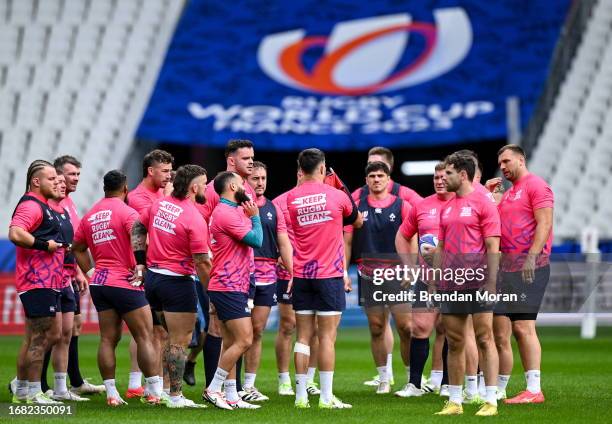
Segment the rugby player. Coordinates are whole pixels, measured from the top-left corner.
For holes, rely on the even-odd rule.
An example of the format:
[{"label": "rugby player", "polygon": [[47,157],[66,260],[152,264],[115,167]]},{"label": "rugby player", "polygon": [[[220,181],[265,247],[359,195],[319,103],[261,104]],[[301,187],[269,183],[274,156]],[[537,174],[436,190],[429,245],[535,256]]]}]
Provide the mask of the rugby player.
[{"label": "rugby player", "polygon": [[526,380],[526,389],[514,397],[506,400],[507,404],[543,403],[545,399],[540,384],[541,349],[535,325],[538,312],[550,275],[549,258],[551,254],[554,198],[552,190],[544,180],[528,171],[524,151],[518,145],[508,145],[501,148],[498,153],[498,163],[505,178],[512,183],[512,187],[505,192],[498,207],[502,221],[501,234],[502,268],[501,279],[502,291],[509,293],[525,293],[527,301],[520,305],[500,305],[502,310],[495,316],[494,325],[496,343],[500,358],[500,371],[498,379],[498,389],[501,398],[505,398],[507,386],[513,366],[513,359],[510,337],[512,333],[517,341]]},{"label": "rugby player", "polygon": [[[389,193],[387,189],[390,178],[390,170],[385,162],[369,162],[365,169],[367,190],[362,190],[360,196],[356,201],[359,210],[364,217],[363,226],[353,231],[352,225],[345,227],[344,239],[347,268],[352,254],[358,265],[359,301],[364,307],[369,324],[372,354],[378,371],[379,383],[376,394],[385,394],[390,392],[389,374],[387,370],[387,352],[384,342],[384,330],[386,325],[385,312],[387,308],[393,316],[400,339],[400,351],[407,373],[407,382],[404,389],[395,393],[399,396],[408,396],[410,368],[411,310],[409,302],[375,301],[375,290],[387,294],[401,294],[400,281],[386,281],[381,285],[374,285],[373,276],[375,271],[392,268],[400,262],[395,250],[394,241],[399,228],[411,209],[409,204],[398,197]],[[408,253],[416,253],[416,239],[414,239],[413,252]]]},{"label": "rugby player", "polygon": [[176,171],[172,194],[156,201],[149,211],[145,211],[134,225],[132,231],[132,244],[139,271],[144,272],[146,255],[145,293],[149,303],[168,332],[168,341],[164,349],[164,358],[168,371],[170,383],[170,393],[164,404],[170,408],[203,407],[185,398],[181,391],[186,358],[186,350],[191,339],[196,319],[197,301],[196,290],[191,276],[197,273],[201,283],[207,286],[211,265],[208,253],[208,227],[194,203],[204,204],[206,200],[205,194],[207,177],[205,169],[196,165],[183,165]]},{"label": "rugby player", "polygon": [[[210,230],[213,265],[208,291],[210,301],[214,307],[220,324],[223,341],[223,347],[213,381],[203,392],[203,398],[220,409],[256,409],[260,407],[240,399],[236,386],[237,361],[251,346],[253,339],[253,327],[248,300],[251,264],[254,248],[261,249],[263,242],[263,232],[258,207],[246,194],[242,177],[234,172],[226,171],[219,174],[214,180],[214,188],[221,200],[212,213]],[[220,392],[223,384],[225,388],[225,396]]]},{"label": "rugby player", "polygon": [[[154,202],[169,194],[165,191],[172,188],[171,179],[174,159],[171,154],[163,150],[155,149],[145,155],[142,162],[142,180],[137,187],[128,193],[127,200],[128,205],[137,211],[141,215],[150,209]],[[162,379],[165,395],[169,392],[169,382],[166,369],[163,365],[163,349],[167,341],[167,332],[158,320],[157,315],[153,312],[154,349],[158,356],[158,373]],[[135,339],[130,340],[130,368],[128,389],[125,394],[127,398],[142,397],[145,389],[142,385],[142,373],[138,367]]]},{"label": "rugby player", "polygon": [[[74,265],[68,265],[64,267],[69,273],[74,288],[76,307],[73,328],[73,332],[69,348],[68,366],[67,370],[71,385],[71,391],[77,395],[101,393],[105,390],[104,385],[94,385],[83,379],[81,373],[79,363],[78,338],[81,332],[82,322],[80,310],[80,294],[79,287],[86,285],[86,279],[80,269]],[[70,194],[76,191],[80,178],[82,164],[77,159],[69,155],[64,155],[55,159],[53,164],[56,169],[60,169],[66,180],[66,197],[60,202],[60,206],[68,211],[73,228],[78,228],[80,221],[76,206],[70,196]]]},{"label": "rugby player", "polygon": [[306,149],[298,155],[298,165],[303,174],[302,183],[288,193],[286,201],[295,238],[293,274],[293,293],[292,300],[296,316],[297,340],[295,346],[296,392],[295,407],[300,408],[309,408],[307,389],[307,370],[310,353],[309,343],[318,324],[317,334],[319,341],[319,373],[321,388],[319,408],[351,408],[351,404],[346,404],[333,395],[333,377],[335,361],[335,341],[340,318],[345,306],[345,289],[350,291],[350,281],[346,284],[344,278],[346,272],[342,230],[344,225],[352,224],[359,228],[363,223],[361,215],[349,197],[343,192],[323,183],[326,175],[325,157],[323,152],[318,149]]},{"label": "rugby player", "polygon": [[[454,194],[447,191],[444,179],[446,166],[443,161],[435,165],[433,183],[435,193],[427,197],[410,210],[408,216],[402,223],[395,239],[395,247],[406,265],[412,265],[410,242],[416,234],[419,240],[421,254],[418,264],[425,266],[430,266],[435,246],[427,243],[428,238],[437,240],[439,235],[439,227],[440,215],[442,210]],[[405,397],[420,396],[424,393],[424,389],[421,385],[421,377],[429,352],[429,339],[440,313],[428,309],[426,302],[421,302],[418,297],[413,306],[412,335],[410,351],[410,383],[403,390]],[[428,292],[424,281],[420,280],[415,283],[414,292],[417,297],[422,292]],[[438,372],[438,379],[434,382],[432,390],[439,389],[442,381],[442,374]],[[437,368],[432,365],[432,370],[441,370],[441,361],[437,360]]]},{"label": "rugby player", "polygon": [[293,250],[287,234],[287,229],[282,211],[271,201],[264,197],[267,185],[267,166],[261,162],[255,161],[253,165],[253,171],[247,180],[256,193],[256,204],[258,208],[263,232],[263,243],[261,248],[254,248],[255,266],[255,279],[256,287],[254,297],[254,307],[251,314],[253,329],[253,343],[245,355],[244,395],[242,400],[249,401],[259,401],[268,400],[268,397],[260,393],[255,387],[256,374],[260,364],[262,344],[262,336],[270,313],[271,307],[277,305],[277,277],[276,266],[280,256],[282,263],[287,265],[287,269],[293,269],[292,257]]},{"label": "rugby player", "polygon": [[19,201],[12,217],[9,229],[9,238],[16,246],[16,287],[25,312],[25,335],[17,359],[17,378],[13,393],[12,403],[59,404],[42,393],[40,379],[45,352],[53,347],[61,337],[61,329],[62,315],[58,314],[60,293],[62,287],[64,248],[57,240],[61,239],[59,218],[49,205],[49,200],[57,198],[57,174],[54,166],[45,160],[36,160],[28,166],[26,181],[26,191]]},{"label": "rugby player", "polygon": [[[136,264],[130,245],[132,228],[140,215],[125,203],[128,191],[126,176],[119,171],[114,170],[106,173],[103,179],[105,197],[99,201],[84,215],[74,237],[73,249],[78,261],[79,267],[91,278],[90,285],[91,296],[98,315],[101,338],[98,353],[98,364],[107,394],[107,405],[114,407],[126,404],[116,388],[115,377],[116,360],[115,349],[121,338],[122,322],[126,323],[137,345],[138,363],[146,376],[146,401],[154,404],[159,403],[162,389],[153,343],[153,329],[151,313],[142,285],[142,275],[138,275],[135,268]],[[91,252],[96,267],[91,262],[87,249]]]},{"label": "rugby player", "polygon": [[[453,278],[445,278],[437,277],[440,290],[446,294],[462,292],[466,300],[458,303],[448,299],[441,302],[442,321],[445,327],[448,342],[449,400],[437,415],[458,415],[463,413],[462,402],[462,382],[465,372],[465,341],[467,334],[468,317],[471,313],[476,339],[486,382],[485,402],[475,415],[482,416],[497,415],[497,406],[496,385],[498,366],[498,357],[494,342],[492,326],[493,318],[493,303],[485,301],[478,301],[478,293],[495,294],[498,263],[500,228],[499,214],[494,204],[488,197],[474,189],[471,184],[475,173],[474,161],[468,156],[453,154],[446,158],[445,180],[447,191],[456,193],[441,213],[437,253],[434,258],[434,269],[452,270]],[[472,278],[459,280],[458,273],[471,269]]]},{"label": "rugby player", "polygon": [[[413,207],[423,199],[420,195],[413,190],[390,179],[386,190],[392,194],[407,202]],[[384,343],[387,354],[387,366],[390,384],[394,385],[394,378],[392,364],[392,355],[394,347],[394,338],[390,323],[389,314],[385,309]],[[377,146],[371,148],[368,152],[367,163],[379,161],[385,163],[389,168],[392,173],[395,160],[392,151],[385,147]],[[369,191],[366,184],[353,192],[352,195],[353,200],[357,201],[360,197],[362,191]],[[378,375],[363,383],[367,386],[378,386],[380,382]]]}]

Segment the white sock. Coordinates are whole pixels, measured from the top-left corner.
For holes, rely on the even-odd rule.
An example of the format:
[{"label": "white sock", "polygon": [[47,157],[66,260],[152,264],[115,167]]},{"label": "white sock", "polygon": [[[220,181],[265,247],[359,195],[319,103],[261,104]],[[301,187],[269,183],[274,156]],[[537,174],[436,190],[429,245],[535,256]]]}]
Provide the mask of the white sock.
[{"label": "white sock", "polygon": [[222,369],[218,367],[215,373],[213,380],[210,384],[208,388],[208,390],[212,391],[213,392],[221,392],[223,384],[226,380],[226,379],[229,374],[229,372]]},{"label": "white sock", "polygon": [[430,383],[435,387],[440,387],[441,385],[442,380],[443,376],[443,371],[437,370],[431,370],[430,379]]},{"label": "white sock", "polygon": [[540,377],[540,370],[528,370],[525,374],[526,379],[527,383],[527,390],[534,394],[541,392]]},{"label": "white sock", "polygon": [[54,393],[57,394],[63,394],[67,392],[68,391],[66,383],[67,373],[56,373],[58,372],[54,373]]},{"label": "white sock", "polygon": [[41,386],[41,382],[39,381],[37,382],[28,382],[28,397],[32,398],[32,397],[40,392],[42,392]]},{"label": "white sock", "polygon": [[161,389],[159,383],[159,376],[153,376],[149,377],[145,377],[145,391],[147,394],[151,394],[158,397],[161,395]]},{"label": "white sock", "polygon": [[497,380],[497,385],[498,391],[505,391],[509,381],[510,377],[510,375],[498,375]]},{"label": "white sock", "polygon": [[16,380],[17,384],[16,396],[19,398],[23,398],[27,396],[28,394],[28,380]]},{"label": "white sock", "polygon": [[130,372],[129,374],[129,378],[128,389],[137,389],[141,387],[142,385],[142,372]]},{"label": "white sock", "polygon": [[321,388],[321,392],[320,397],[321,401],[325,403],[330,403],[332,399],[333,395],[333,379],[334,371],[319,371],[319,376]]},{"label": "white sock", "polygon": [[493,405],[497,405],[497,386],[486,386],[486,388],[485,401]]},{"label": "white sock", "polygon": [[486,394],[486,385],[484,375],[485,374],[481,371],[478,375],[478,391],[481,398],[484,398]]},{"label": "white sock", "polygon": [[307,385],[307,374],[295,374],[296,388],[296,401],[308,400]]},{"label": "white sock", "polygon": [[386,361],[387,371],[389,376],[389,380],[392,380],[393,378],[393,366],[392,353],[389,353],[387,356],[387,363]]},{"label": "white sock", "polygon": [[478,394],[478,379],[476,375],[472,375],[474,376],[465,376],[466,394],[471,397]]},{"label": "white sock", "polygon": [[309,383],[314,381],[316,371],[316,367],[309,367],[307,371],[307,380]]},{"label": "white sock", "polygon": [[255,384],[256,374],[257,373],[246,373],[245,371],[244,377],[245,377],[243,386],[245,389],[248,388],[253,388]]},{"label": "white sock", "polygon": [[237,392],[236,385],[236,380],[234,379],[226,379],[224,383],[224,387],[225,391],[226,399],[231,402],[236,402],[240,400],[240,399]]},{"label": "white sock", "polygon": [[115,379],[108,379],[103,381],[103,383],[106,389],[107,398],[111,398],[111,397],[115,398],[120,397],[120,396],[116,388],[116,386]]},{"label": "white sock", "polygon": [[377,368],[379,379],[382,382],[389,382],[389,376],[387,372],[387,369],[386,364],[385,366],[377,367]]},{"label": "white sock", "polygon": [[279,375],[278,376],[279,384],[291,384],[290,376],[289,372],[282,372],[277,374]]},{"label": "white sock", "polygon": [[406,379],[407,383],[410,383],[410,366],[406,366],[405,368],[406,374]]},{"label": "white sock", "polygon": [[448,386],[449,390],[449,401],[452,402],[459,404],[462,404],[462,386],[460,385],[456,386],[454,385],[450,385]]}]

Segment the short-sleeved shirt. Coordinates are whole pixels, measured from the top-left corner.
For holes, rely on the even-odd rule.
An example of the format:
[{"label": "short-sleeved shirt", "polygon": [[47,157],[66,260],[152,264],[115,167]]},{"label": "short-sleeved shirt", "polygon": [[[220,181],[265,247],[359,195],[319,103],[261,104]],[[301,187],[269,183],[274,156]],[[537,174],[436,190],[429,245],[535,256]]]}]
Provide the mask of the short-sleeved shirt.
[{"label": "short-sleeved shirt", "polygon": [[166,196],[156,201],[149,211],[145,211],[141,216],[142,224],[148,229],[149,245],[147,252],[147,265],[149,269],[155,272],[156,270],[169,271],[171,275],[193,275],[195,271],[192,254],[208,254],[208,227],[205,220],[196,208],[194,202],[189,199],[178,199],[172,196]]},{"label": "short-sleeved shirt", "polygon": [[158,200],[164,197],[163,191],[161,188],[157,190],[153,191],[148,188],[141,182],[137,187],[128,193],[128,205],[142,215],[143,211],[150,209],[153,203]]},{"label": "short-sleeved shirt", "polygon": [[[63,247],[52,253],[16,246],[16,287],[19,294],[30,290],[43,288],[60,290],[62,287],[64,264],[64,251]],[[32,200],[26,200],[18,205],[10,223],[10,227],[19,227],[31,234],[43,223],[43,213],[40,205]],[[43,203],[48,205],[48,201],[43,197],[33,192],[29,192],[25,195],[34,197]],[[56,219],[53,217],[45,217],[45,219]]]},{"label": "short-sleeved shirt", "polygon": [[253,249],[242,241],[252,228],[251,220],[246,216],[241,208],[228,204],[224,201],[219,203],[212,213],[210,231],[211,238],[210,242],[213,255],[211,276],[208,287],[209,291],[227,291],[248,293],[250,281],[250,270],[252,253]]},{"label": "short-sleeved shirt", "polygon": [[353,210],[353,205],[346,193],[330,186],[316,181],[306,181],[290,191],[287,196],[287,204],[295,239],[293,273],[295,277],[310,279],[319,279],[341,277],[344,271],[343,217],[349,217]]},{"label": "short-sleeved shirt", "polygon": [[[450,199],[445,199],[441,198],[436,194],[427,197],[410,210],[406,219],[404,219],[400,227],[399,232],[407,239],[411,239],[416,233],[420,238],[429,235],[439,239],[440,216],[442,211]],[[420,256],[420,263],[425,266],[425,263]]]},{"label": "short-sleeved shirt", "polygon": [[[289,240],[293,248],[295,246],[295,242],[293,230],[291,223],[286,201],[289,190],[274,199],[273,202],[279,212],[280,211],[282,213],[286,227]],[[277,275],[277,279],[282,280],[288,280],[291,278],[291,274],[284,268],[280,265],[277,265],[276,270]]]},{"label": "short-sleeved shirt", "polygon": [[132,274],[136,264],[131,245],[131,232],[133,225],[139,218],[139,213],[118,197],[102,198],[84,216],[76,232],[74,240],[87,245],[95,262],[95,271],[90,281],[91,285],[109,286],[142,291],[143,287],[133,287],[128,280]]},{"label": "short-sleeved shirt", "polygon": [[[554,195],[549,185],[541,178],[533,174],[527,174],[513,184],[511,188],[504,193],[498,207],[501,219],[501,251],[504,255],[503,270],[516,271],[521,269],[524,263],[525,256],[528,252],[534,240],[537,223],[535,219],[535,210],[554,207]],[[553,234],[552,229],[541,254],[537,260],[537,264],[542,266],[547,264],[552,247]]]},{"label": "short-sleeved shirt", "polygon": [[[260,258],[254,257],[255,269],[255,281],[258,283],[271,283],[276,282],[278,278],[276,269],[277,267],[277,260],[272,260],[269,258]],[[283,213],[277,205],[272,202],[273,205],[276,211],[276,234],[288,233]],[[260,198],[256,198],[256,203],[259,208],[263,207],[266,203],[267,199],[263,196],[258,197]],[[261,216],[262,226],[265,225],[266,216]],[[265,238],[267,234],[264,230],[264,245],[266,242]]]},{"label": "short-sleeved shirt", "polygon": [[[400,185],[398,196],[399,197],[410,204],[410,206],[416,206],[423,198],[415,191],[405,186]],[[356,201],[360,198],[361,194],[362,188],[360,187],[352,193],[352,198]],[[391,193],[393,189],[394,182],[390,179],[387,189],[388,192]]]},{"label": "short-sleeved shirt", "polygon": [[[456,269],[461,268],[482,268],[487,263],[485,239],[489,237],[499,237],[501,232],[500,227],[500,220],[496,205],[486,196],[474,190],[465,196],[456,196],[449,201],[441,214],[440,221],[439,240],[444,243],[444,267]],[[463,285],[463,289],[481,286],[484,282],[472,280],[473,285],[467,284]]]}]

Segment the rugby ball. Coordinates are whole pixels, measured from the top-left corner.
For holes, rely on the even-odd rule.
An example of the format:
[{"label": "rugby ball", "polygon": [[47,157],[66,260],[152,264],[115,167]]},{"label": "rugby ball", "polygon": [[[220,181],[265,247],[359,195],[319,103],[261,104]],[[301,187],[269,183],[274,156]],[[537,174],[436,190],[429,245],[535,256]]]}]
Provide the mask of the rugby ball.
[{"label": "rugby ball", "polygon": [[438,238],[431,234],[425,234],[419,238],[419,252],[423,255],[425,252],[424,248],[425,246],[432,247],[436,247],[438,243]]}]

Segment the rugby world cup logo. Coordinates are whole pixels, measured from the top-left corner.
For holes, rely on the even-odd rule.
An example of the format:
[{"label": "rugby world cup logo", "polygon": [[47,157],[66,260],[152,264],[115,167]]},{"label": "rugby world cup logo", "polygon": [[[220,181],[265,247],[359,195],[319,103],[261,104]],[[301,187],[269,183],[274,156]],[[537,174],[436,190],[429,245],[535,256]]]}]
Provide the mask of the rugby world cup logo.
[{"label": "rugby world cup logo", "polygon": [[[312,35],[307,37],[305,29],[298,29],[266,36],[261,42],[258,51],[258,62],[263,71],[271,78],[279,83],[297,89],[327,95],[355,96],[386,92],[416,85],[433,79],[453,69],[465,58],[471,48],[473,35],[469,17],[463,9],[455,7],[435,10],[433,14],[435,23],[413,21],[410,15],[405,13],[374,17],[337,23],[329,36]],[[398,69],[411,36],[416,35],[424,39],[424,47],[410,63]],[[324,48],[324,53],[308,71],[303,65],[303,55],[311,48]]]}]

